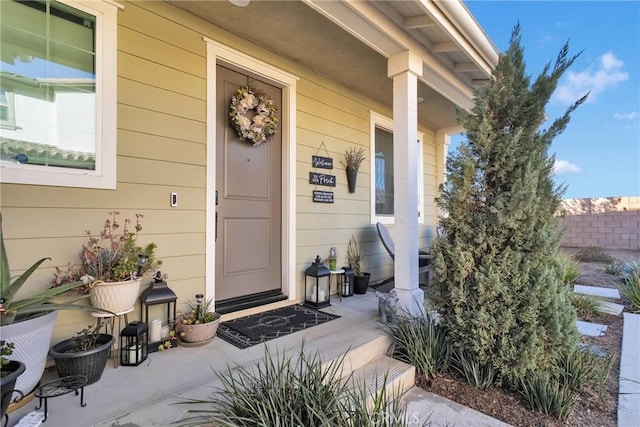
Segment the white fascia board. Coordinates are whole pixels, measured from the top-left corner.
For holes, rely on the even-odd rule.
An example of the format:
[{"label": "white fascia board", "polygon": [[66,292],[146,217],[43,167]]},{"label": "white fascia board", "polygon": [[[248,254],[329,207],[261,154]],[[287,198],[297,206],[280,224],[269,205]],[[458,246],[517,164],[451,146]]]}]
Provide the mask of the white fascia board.
[{"label": "white fascia board", "polygon": [[[489,76],[497,64],[499,57],[499,52],[497,48],[473,16],[461,1],[441,0],[433,0],[433,2],[426,0],[420,0],[421,4],[433,3],[448,18],[439,22],[457,23],[455,30],[449,26],[442,28],[449,33],[449,36],[457,42],[463,41],[468,43],[467,53],[471,55],[473,59]],[[481,66],[483,62],[486,66]]]},{"label": "white fascia board", "polygon": [[383,56],[387,58],[400,51],[405,50],[402,45],[395,42],[376,27],[371,24],[366,18],[350,9],[345,2],[341,1],[307,0],[301,0],[306,4],[339,26],[346,31]]},{"label": "white fascia board", "polygon": [[417,41],[376,7],[368,2],[355,0],[333,1],[311,0],[302,0],[308,5],[316,10],[382,55],[388,58],[402,51],[410,50],[420,57],[423,62],[425,72],[420,80],[437,91],[445,97],[456,104],[466,108],[472,103],[473,95],[470,85],[458,76],[438,59],[423,45]]}]

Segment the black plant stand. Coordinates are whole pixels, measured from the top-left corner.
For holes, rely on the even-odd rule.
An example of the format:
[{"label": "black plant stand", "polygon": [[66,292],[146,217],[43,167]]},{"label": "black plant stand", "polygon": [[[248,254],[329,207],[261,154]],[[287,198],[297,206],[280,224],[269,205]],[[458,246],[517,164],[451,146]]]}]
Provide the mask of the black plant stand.
[{"label": "black plant stand", "polygon": [[87,403],[84,403],[84,387],[87,383],[87,377],[82,375],[78,375],[74,376],[66,376],[46,383],[36,389],[34,393],[34,396],[39,398],[39,403],[35,410],[39,410],[43,405],[43,399],[44,401],[44,418],[43,422],[47,420],[48,412],[47,402],[49,397],[50,398],[61,396],[74,391],[76,395],[80,394],[80,399],[81,407],[85,407]]}]

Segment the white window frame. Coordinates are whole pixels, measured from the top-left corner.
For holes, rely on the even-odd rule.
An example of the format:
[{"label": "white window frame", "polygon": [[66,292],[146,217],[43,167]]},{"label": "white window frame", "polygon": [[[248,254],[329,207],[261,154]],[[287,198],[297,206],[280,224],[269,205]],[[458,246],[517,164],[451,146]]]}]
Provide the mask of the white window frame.
[{"label": "white window frame", "polygon": [[15,119],[14,96],[13,92],[5,92],[6,104],[2,105],[7,108],[7,120],[0,120],[0,128],[5,129],[15,130],[16,128],[15,123]]},{"label": "white window frame", "polygon": [[[374,224],[378,222],[385,224],[395,224],[395,216],[379,216],[376,214],[375,199],[375,133],[376,128],[381,128],[393,134],[393,119],[370,110],[370,181],[370,187],[371,193],[370,197],[371,213],[371,223]],[[424,176],[423,149],[424,133],[417,131],[418,145],[418,177],[418,223],[424,224]]]},{"label": "white window frame", "polygon": [[88,188],[116,189],[116,151],[117,115],[117,11],[124,7],[113,0],[93,1],[57,0],[61,3],[95,16],[96,20],[96,80],[95,84],[96,96],[96,139],[95,143],[96,155],[95,170],[87,170],[1,162],[0,167],[0,182],[9,183]]}]

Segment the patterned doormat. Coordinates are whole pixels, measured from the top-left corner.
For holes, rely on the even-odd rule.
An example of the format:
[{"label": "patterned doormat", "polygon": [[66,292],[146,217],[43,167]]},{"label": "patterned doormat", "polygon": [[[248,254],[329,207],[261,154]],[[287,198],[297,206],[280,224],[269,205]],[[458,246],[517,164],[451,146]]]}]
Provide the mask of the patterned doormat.
[{"label": "patterned doormat", "polygon": [[217,331],[217,336],[239,348],[243,349],[311,327],[321,324],[340,317],[336,315],[322,312],[300,305],[293,305],[244,317],[221,323]]}]

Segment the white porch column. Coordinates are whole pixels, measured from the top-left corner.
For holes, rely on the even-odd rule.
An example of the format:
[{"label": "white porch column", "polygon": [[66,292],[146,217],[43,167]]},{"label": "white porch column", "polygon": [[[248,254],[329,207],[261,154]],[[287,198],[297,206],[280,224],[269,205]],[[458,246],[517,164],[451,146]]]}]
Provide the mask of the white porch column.
[{"label": "white porch column", "polygon": [[413,314],[418,314],[422,311],[424,295],[418,284],[418,182],[418,174],[417,113],[417,77],[422,75],[422,60],[409,51],[405,51],[392,56],[388,61],[388,76],[393,79],[393,112],[394,194],[395,239],[395,255],[394,266],[395,288],[399,295],[401,308]]}]

